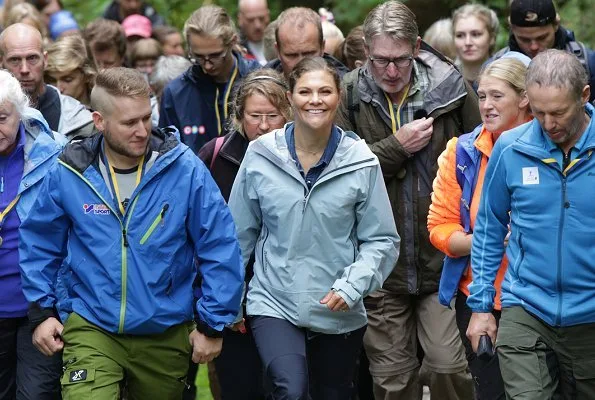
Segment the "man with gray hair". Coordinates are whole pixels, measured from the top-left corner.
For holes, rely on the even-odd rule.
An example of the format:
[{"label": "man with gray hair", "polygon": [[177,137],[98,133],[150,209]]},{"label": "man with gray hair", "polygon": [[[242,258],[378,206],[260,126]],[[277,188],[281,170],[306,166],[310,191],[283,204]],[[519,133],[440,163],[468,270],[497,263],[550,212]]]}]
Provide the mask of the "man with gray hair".
[{"label": "man with gray hair", "polygon": [[43,43],[41,33],[35,28],[27,24],[17,23],[6,28],[0,35],[0,67],[9,71],[18,79],[23,89],[29,97],[33,106],[40,111],[51,129],[64,135],[70,140],[76,137],[83,137],[93,135],[94,129],[91,114],[80,102],[70,96],[62,95],[57,88],[44,83],[44,72],[47,62],[47,54],[43,49]]},{"label": "man with gray hair", "polygon": [[[364,300],[368,314],[368,327],[363,343],[369,360],[376,399],[422,399],[421,377],[426,378],[433,397],[444,399],[472,399],[472,385],[453,310],[439,305],[437,293],[444,255],[431,245],[426,225],[433,180],[437,170],[437,160],[450,138],[470,131],[480,123],[477,97],[451,62],[421,41],[414,14],[399,1],[388,1],[376,7],[368,15],[363,26],[367,64],[345,75],[342,99],[337,116],[337,124],[347,130],[352,130],[365,140],[380,161],[399,234],[402,238],[400,256],[393,271],[381,289]],[[418,340],[425,354],[420,370],[417,347]]]},{"label": "man with gray hair", "polygon": [[276,20],[275,36],[278,59],[273,60],[266,64],[265,67],[271,68],[283,73],[287,78],[297,63],[306,57],[313,57],[320,56],[326,59],[337,71],[341,77],[345,74],[348,70],[340,61],[328,54],[324,53],[324,43],[322,26],[320,17],[314,10],[303,7],[292,7],[283,11]]},{"label": "man with gray hair", "polygon": [[[471,256],[473,278],[467,303],[473,312],[467,334],[476,350],[481,337],[487,335],[496,346],[507,398],[522,399],[550,399],[559,393],[562,398],[595,399],[595,304],[592,298],[595,291],[595,248],[593,244],[595,217],[593,212],[595,161],[592,153],[595,143],[594,107],[589,103],[590,89],[586,72],[576,56],[561,50],[546,50],[533,57],[526,76],[527,95],[535,119],[502,135],[493,148],[486,174],[490,178],[484,186],[474,231]],[[502,287],[502,312],[498,327],[491,313],[495,291],[494,282],[505,248],[509,266]],[[511,233],[507,247],[504,240],[509,229]]]}]

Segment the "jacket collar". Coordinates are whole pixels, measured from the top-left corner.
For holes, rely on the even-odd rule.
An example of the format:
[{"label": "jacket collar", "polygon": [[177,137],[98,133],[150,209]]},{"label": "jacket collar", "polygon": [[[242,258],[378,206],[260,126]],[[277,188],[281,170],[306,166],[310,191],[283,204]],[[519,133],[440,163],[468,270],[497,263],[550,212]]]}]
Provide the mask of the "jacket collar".
[{"label": "jacket collar", "polygon": [[[58,158],[82,174],[89,166],[97,162],[103,138],[103,136],[100,132],[92,136],[79,141],[74,141],[67,145],[63,152]],[[168,159],[171,157],[175,157],[183,152],[188,147],[181,145],[176,135],[177,130],[171,126],[167,128],[153,129],[149,141],[149,151],[155,151],[159,153],[157,160],[161,159]]]},{"label": "jacket collar", "polygon": [[228,138],[222,146],[219,152],[220,156],[230,161],[239,166],[242,161],[249,143],[247,139],[238,131],[234,130],[234,131],[228,134]]}]

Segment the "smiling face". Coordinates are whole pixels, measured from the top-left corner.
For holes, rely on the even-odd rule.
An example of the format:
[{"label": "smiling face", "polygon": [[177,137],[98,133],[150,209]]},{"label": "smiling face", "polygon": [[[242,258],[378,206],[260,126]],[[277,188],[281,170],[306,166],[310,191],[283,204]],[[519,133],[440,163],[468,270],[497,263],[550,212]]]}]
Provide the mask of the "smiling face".
[{"label": "smiling face", "polygon": [[293,91],[288,93],[288,98],[292,106],[296,125],[307,127],[312,130],[320,130],[327,131],[331,129],[339,103],[340,93],[333,77],[330,72],[322,70],[316,70],[304,73],[296,82]]},{"label": "smiling face", "polygon": [[458,19],[454,28],[455,44],[458,57],[465,63],[482,63],[488,58],[490,46],[494,40],[490,36],[485,22],[475,16],[469,15]]},{"label": "smiling face", "polygon": [[494,135],[499,135],[503,132],[525,122],[527,118],[527,114],[528,100],[526,96],[518,94],[509,84],[502,80],[491,76],[485,76],[481,78],[478,89],[479,105],[482,120],[486,129]]}]

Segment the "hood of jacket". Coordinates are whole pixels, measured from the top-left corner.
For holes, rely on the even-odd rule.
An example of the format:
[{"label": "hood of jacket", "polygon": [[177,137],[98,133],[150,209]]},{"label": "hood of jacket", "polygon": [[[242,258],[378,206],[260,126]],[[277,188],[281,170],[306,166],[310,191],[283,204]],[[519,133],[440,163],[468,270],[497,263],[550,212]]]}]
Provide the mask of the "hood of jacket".
[{"label": "hood of jacket", "polygon": [[76,135],[76,131],[89,124],[93,124],[92,114],[84,105],[77,100],[69,96],[63,95],[60,92],[56,87],[49,85],[46,86],[54,90],[58,93],[60,101],[61,112],[58,130],[71,140]]}]

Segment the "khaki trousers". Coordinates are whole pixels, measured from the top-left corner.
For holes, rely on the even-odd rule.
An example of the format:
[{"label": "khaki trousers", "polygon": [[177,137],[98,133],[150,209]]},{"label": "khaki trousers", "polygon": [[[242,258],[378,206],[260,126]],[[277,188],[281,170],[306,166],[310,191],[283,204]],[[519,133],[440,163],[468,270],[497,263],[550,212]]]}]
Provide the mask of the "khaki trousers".
[{"label": "khaki trousers", "polygon": [[[370,362],[370,370],[374,383],[375,400],[421,400],[423,384],[429,385],[433,399],[456,400],[473,400],[473,387],[470,375],[467,371],[467,362],[455,319],[455,311],[439,305],[437,293],[418,296],[394,294],[381,289],[367,297],[364,302],[368,313],[368,329],[364,338],[364,346]],[[421,366],[418,357],[418,341],[425,354]]]}]

